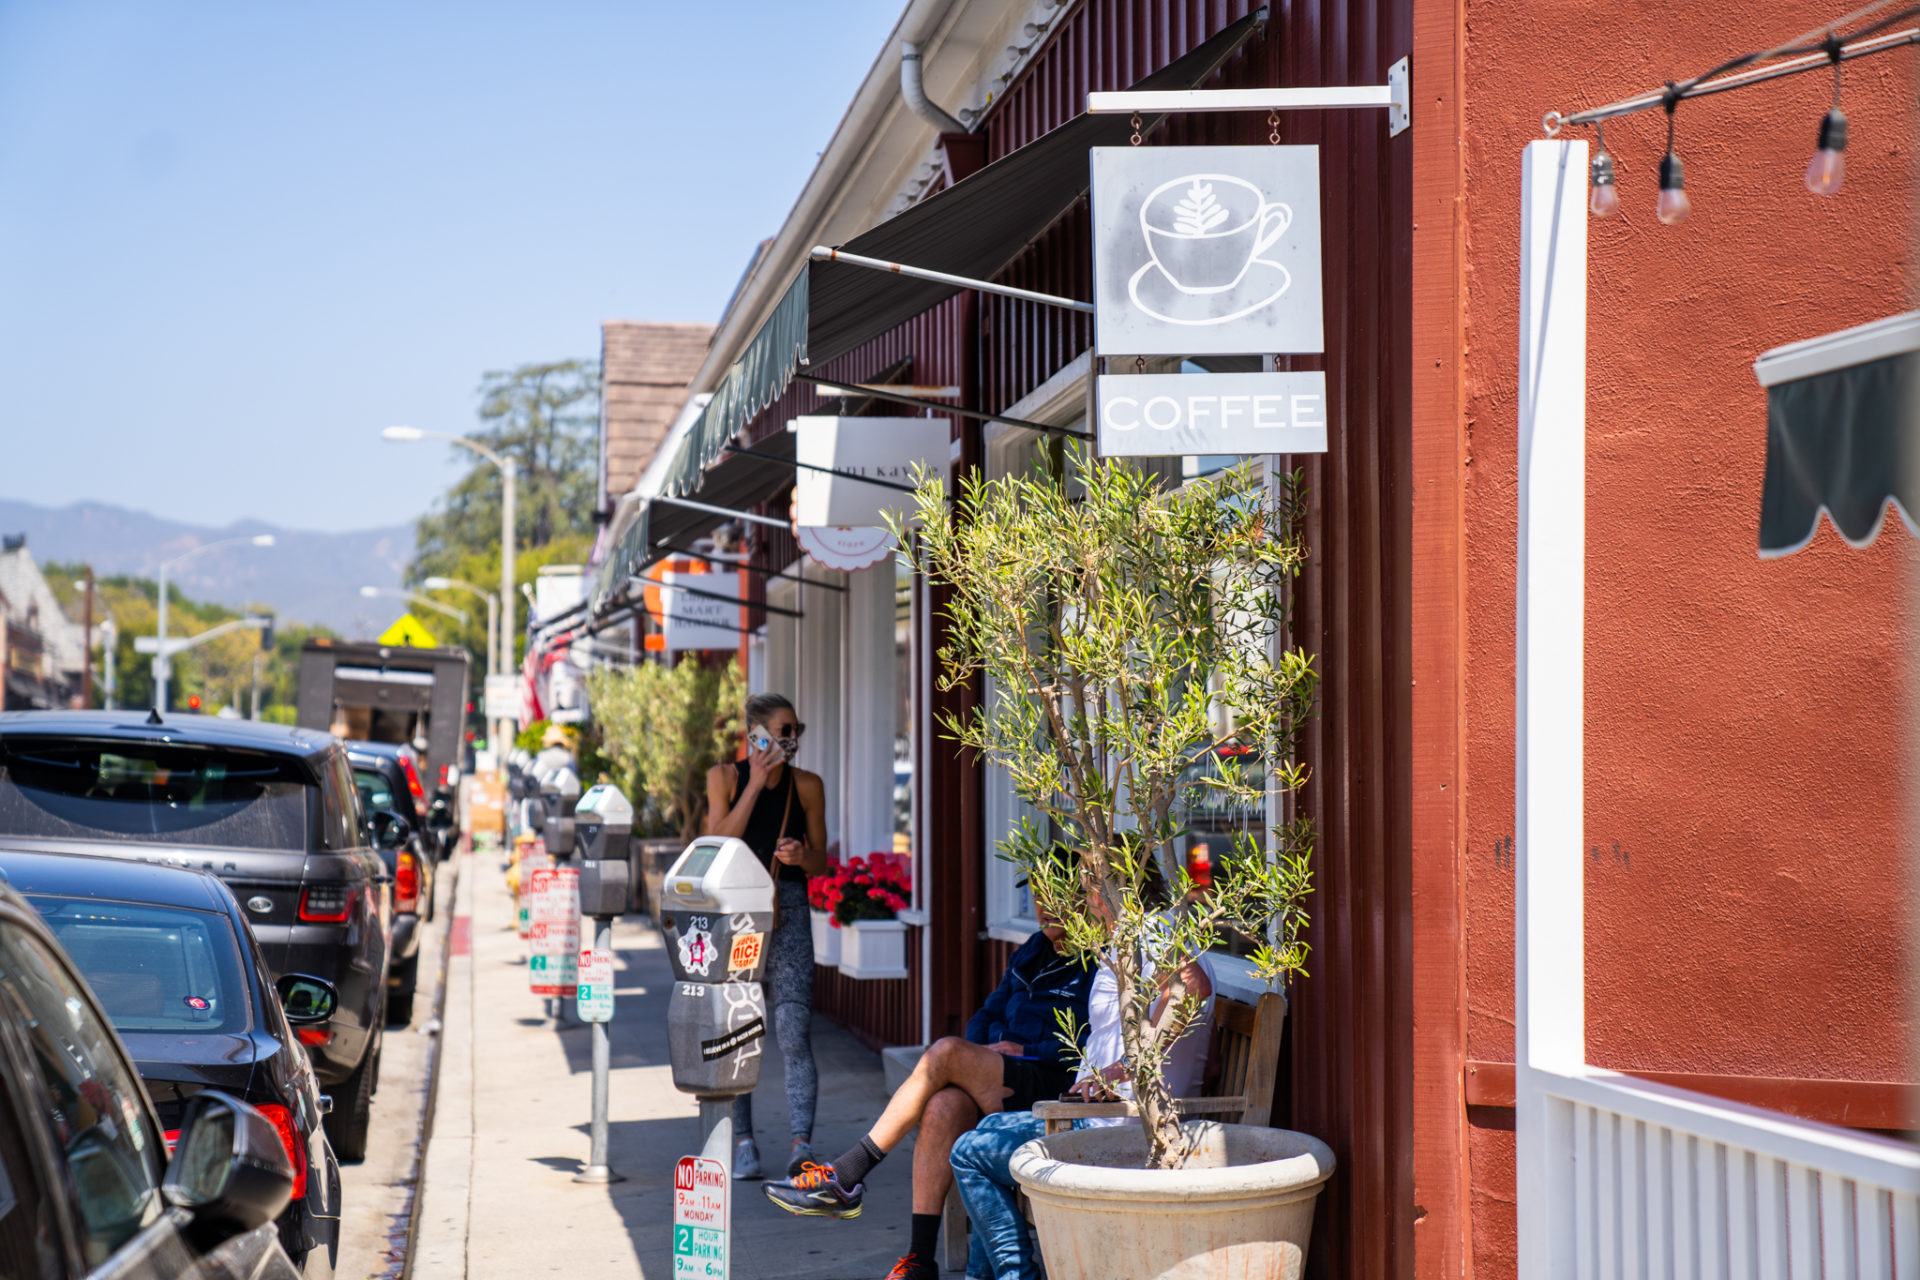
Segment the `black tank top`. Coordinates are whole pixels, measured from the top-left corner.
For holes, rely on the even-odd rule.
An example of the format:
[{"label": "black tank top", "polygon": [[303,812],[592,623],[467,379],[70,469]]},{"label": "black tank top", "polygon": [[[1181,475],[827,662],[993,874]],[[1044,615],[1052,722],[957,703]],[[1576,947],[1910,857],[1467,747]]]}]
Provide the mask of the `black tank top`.
[{"label": "black tank top", "polygon": [[[808,877],[801,867],[775,861],[772,855],[782,834],[806,842],[808,823],[804,804],[795,792],[795,771],[790,764],[784,769],[781,785],[763,789],[750,812],[742,839],[778,881],[806,881]],[[742,759],[732,762],[736,773],[735,800],[740,796],[748,784],[750,765]],[[786,813],[785,831],[779,830],[783,809]]]}]

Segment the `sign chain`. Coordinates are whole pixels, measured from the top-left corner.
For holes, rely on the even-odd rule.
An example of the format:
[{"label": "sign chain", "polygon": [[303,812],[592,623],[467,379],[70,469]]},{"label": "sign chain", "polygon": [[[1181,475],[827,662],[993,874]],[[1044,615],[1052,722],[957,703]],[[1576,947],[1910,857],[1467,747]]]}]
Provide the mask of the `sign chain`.
[{"label": "sign chain", "polygon": [[1142,143],[1142,120],[1140,115],[1136,110],[1131,117],[1132,134],[1130,140],[1130,145],[1137,147]]},{"label": "sign chain", "polygon": [[1269,130],[1269,143],[1277,146],[1281,141],[1279,129],[1279,118],[1276,110],[1270,110],[1268,118]]}]

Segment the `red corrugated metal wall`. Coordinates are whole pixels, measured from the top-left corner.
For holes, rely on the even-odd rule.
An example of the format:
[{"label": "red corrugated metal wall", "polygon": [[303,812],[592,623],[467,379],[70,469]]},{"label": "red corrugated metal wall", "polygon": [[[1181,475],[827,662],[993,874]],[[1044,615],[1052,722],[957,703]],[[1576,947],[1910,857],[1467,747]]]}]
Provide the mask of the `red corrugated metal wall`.
[{"label": "red corrugated metal wall", "polygon": [[[1327,368],[1332,430],[1329,454],[1295,459],[1313,495],[1306,536],[1313,559],[1300,595],[1299,639],[1318,655],[1323,694],[1305,749],[1313,778],[1301,803],[1319,826],[1310,976],[1294,991],[1281,1117],[1332,1144],[1342,1168],[1324,1197],[1310,1265],[1315,1275],[1372,1278],[1410,1275],[1413,1269],[1409,686],[1411,151],[1406,138],[1391,141],[1377,112],[1300,112],[1282,121],[1282,141],[1320,144],[1328,349],[1325,359],[1296,359],[1293,368]],[[1063,21],[1050,46],[1009,90],[989,118],[991,156],[1002,156],[1082,110],[1086,91],[1121,88],[1178,56],[1253,7],[1219,0],[1090,0]],[[1274,6],[1269,32],[1226,66],[1218,87],[1385,83],[1388,66],[1411,50],[1411,0],[1308,0]],[[1002,409],[1085,349],[1092,338],[1087,318],[1029,304],[983,300],[983,400]],[[1082,203],[1007,271],[1009,283],[1090,298],[1089,214]],[[1145,145],[1266,142],[1268,123],[1258,115],[1209,115],[1170,119]]]},{"label": "red corrugated metal wall", "polygon": [[[1292,113],[1281,125],[1282,141],[1321,145],[1328,354],[1293,365],[1329,371],[1330,452],[1296,459],[1313,494],[1306,535],[1312,558],[1300,598],[1299,640],[1318,655],[1323,694],[1304,750],[1313,775],[1301,805],[1318,823],[1311,975],[1294,990],[1279,1120],[1322,1137],[1336,1150],[1341,1170],[1324,1195],[1309,1267],[1314,1275],[1373,1279],[1411,1275],[1413,1266],[1409,696],[1411,153],[1405,138],[1389,142],[1379,112]],[[1089,0],[1059,22],[1049,44],[996,103],[984,125],[994,160],[1078,113],[1089,90],[1122,88],[1178,56],[1254,7],[1240,0]],[[835,363],[825,375],[857,381],[912,357],[914,382],[956,383],[986,408],[1003,409],[1086,349],[1092,334],[1084,316],[986,296],[980,299],[977,386],[967,385],[966,298],[955,299]],[[1302,0],[1275,6],[1267,37],[1253,41],[1223,70],[1219,87],[1384,83],[1388,66],[1411,49],[1411,0]],[[983,856],[977,841],[955,838],[962,802],[949,792],[979,785],[956,761],[940,761],[931,784],[936,973],[930,975],[936,1036],[952,1030],[961,987],[978,994],[997,977],[1008,947],[979,939],[977,923],[950,898],[977,903]],[[1083,201],[1002,274],[1007,282],[1080,298],[1090,297],[1090,226]],[[823,1004],[870,1044],[917,1041],[918,1025],[899,1021],[895,984],[852,984],[834,974],[822,980]],[[1265,142],[1265,118],[1221,115],[1172,119],[1146,145]],[[798,383],[755,424],[756,439],[817,405],[812,389]]]}]

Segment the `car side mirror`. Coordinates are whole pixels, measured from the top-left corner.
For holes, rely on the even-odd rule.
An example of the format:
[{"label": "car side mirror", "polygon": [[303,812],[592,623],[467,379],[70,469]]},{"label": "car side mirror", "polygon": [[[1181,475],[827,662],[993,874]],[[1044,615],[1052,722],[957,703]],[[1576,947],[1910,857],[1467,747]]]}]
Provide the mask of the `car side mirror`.
[{"label": "car side mirror", "polygon": [[455,825],[456,819],[454,807],[443,798],[437,798],[430,807],[427,818],[428,825],[441,830],[450,829]]},{"label": "car side mirror", "polygon": [[375,840],[378,846],[384,849],[396,849],[404,845],[413,832],[407,821],[395,811],[375,810],[372,819]]},{"label": "car side mirror", "polygon": [[287,1021],[294,1026],[313,1025],[329,1021],[337,1010],[339,1001],[338,990],[332,983],[320,978],[294,973],[281,975],[275,984]]},{"label": "car side mirror", "polygon": [[194,1226],[224,1238],[250,1231],[273,1221],[290,1203],[294,1177],[286,1150],[274,1125],[250,1106],[219,1093],[204,1091],[191,1097],[182,1120],[179,1139],[161,1187],[167,1202],[194,1214]]}]

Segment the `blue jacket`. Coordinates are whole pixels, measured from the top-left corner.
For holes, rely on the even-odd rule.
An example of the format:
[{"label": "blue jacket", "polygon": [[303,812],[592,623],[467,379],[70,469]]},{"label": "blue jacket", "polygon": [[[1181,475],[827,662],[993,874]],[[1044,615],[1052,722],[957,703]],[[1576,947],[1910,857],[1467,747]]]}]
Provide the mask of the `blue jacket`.
[{"label": "blue jacket", "polygon": [[1089,994],[1096,968],[1062,956],[1043,932],[1037,932],[1013,954],[1003,980],[966,1026],[966,1039],[983,1046],[1007,1040],[1024,1046],[1025,1056],[1048,1062],[1058,1062],[1063,1048],[1058,1038],[1060,1027],[1055,1010],[1070,1010],[1083,1040],[1087,1026]]}]

